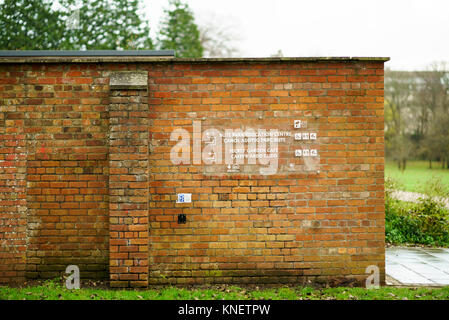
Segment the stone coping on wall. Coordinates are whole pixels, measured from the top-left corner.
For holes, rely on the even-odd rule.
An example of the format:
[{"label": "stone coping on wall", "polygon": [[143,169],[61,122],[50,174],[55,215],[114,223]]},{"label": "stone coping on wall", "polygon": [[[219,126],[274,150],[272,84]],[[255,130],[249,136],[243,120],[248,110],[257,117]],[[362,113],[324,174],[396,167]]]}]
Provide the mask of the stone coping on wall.
[{"label": "stone coping on wall", "polygon": [[169,50],[159,51],[143,50],[125,51],[103,50],[81,51],[41,51],[36,50],[24,51],[0,50],[0,63],[88,63],[111,62],[127,63],[148,62],[168,62],[211,63],[215,62],[236,63],[257,63],[290,62],[351,61],[374,61],[385,62],[391,59],[388,57],[257,57],[221,58],[176,58],[173,51]]}]

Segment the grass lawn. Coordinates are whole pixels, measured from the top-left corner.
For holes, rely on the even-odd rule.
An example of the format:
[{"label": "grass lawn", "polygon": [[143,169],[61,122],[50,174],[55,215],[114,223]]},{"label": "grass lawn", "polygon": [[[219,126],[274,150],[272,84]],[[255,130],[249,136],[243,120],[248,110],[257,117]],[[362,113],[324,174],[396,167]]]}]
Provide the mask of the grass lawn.
[{"label": "grass lawn", "polygon": [[441,178],[441,182],[448,186],[449,186],[449,169],[441,169],[441,164],[434,161],[432,165],[433,169],[429,169],[429,165],[427,161],[408,161],[406,166],[406,170],[402,171],[399,170],[395,162],[387,161],[385,168],[385,176],[390,177],[398,181],[401,186],[401,190],[417,192],[422,192],[421,188],[423,183],[424,183],[433,176],[439,177]]},{"label": "grass lawn", "polygon": [[79,290],[68,290],[56,281],[47,281],[40,285],[20,288],[0,287],[0,300],[107,300],[214,300],[321,300],[449,300],[449,287],[437,288],[403,288],[385,287],[378,289],[354,288],[339,287],[337,288],[315,289],[307,287],[285,287],[262,289],[245,289],[234,286],[212,286],[208,288],[186,288],[166,287],[158,289],[138,290],[118,290],[83,288]]}]

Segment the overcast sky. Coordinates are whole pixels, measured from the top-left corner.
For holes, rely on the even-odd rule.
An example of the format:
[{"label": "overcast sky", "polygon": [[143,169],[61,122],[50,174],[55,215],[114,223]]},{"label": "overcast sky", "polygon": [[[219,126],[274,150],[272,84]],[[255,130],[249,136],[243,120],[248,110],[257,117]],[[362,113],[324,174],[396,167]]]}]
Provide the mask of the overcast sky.
[{"label": "overcast sky", "polygon": [[[449,0],[377,0],[373,1],[357,0],[186,0],[193,11],[198,24],[212,22],[232,27],[237,38],[234,44],[240,51],[239,56],[246,57],[267,57],[281,50],[284,56],[304,57],[309,56],[379,56],[392,58],[385,66],[395,69],[422,69],[434,61],[449,61]],[[146,12],[154,32],[159,23],[163,10],[167,6],[168,0],[144,0]]]}]

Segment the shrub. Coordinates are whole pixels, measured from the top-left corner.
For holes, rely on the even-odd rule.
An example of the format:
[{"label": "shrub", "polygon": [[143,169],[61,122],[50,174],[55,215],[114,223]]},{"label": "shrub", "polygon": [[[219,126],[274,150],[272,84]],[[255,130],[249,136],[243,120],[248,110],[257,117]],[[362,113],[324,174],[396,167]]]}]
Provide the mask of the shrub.
[{"label": "shrub", "polygon": [[385,227],[386,237],[386,242],[397,244],[419,244],[437,246],[449,246],[449,212],[445,207],[443,196],[447,194],[444,186],[438,178],[433,178],[425,184],[424,189],[426,193],[423,197],[419,198],[418,203],[413,203],[403,202],[392,198],[392,193],[397,187],[397,183],[389,179],[386,180],[385,187],[385,201],[386,223]]}]

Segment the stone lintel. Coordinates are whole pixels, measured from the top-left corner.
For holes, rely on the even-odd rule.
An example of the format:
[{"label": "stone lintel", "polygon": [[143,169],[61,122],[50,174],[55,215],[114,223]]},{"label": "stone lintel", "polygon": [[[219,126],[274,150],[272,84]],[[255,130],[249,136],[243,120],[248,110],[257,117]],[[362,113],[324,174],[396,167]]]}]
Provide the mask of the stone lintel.
[{"label": "stone lintel", "polygon": [[128,89],[133,90],[146,90],[148,86],[148,73],[143,71],[122,71],[120,72],[112,72],[110,76],[110,89],[113,90],[123,89],[126,90]]}]

